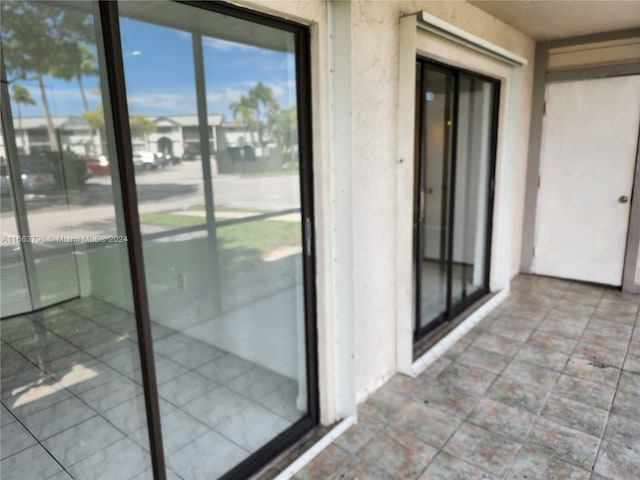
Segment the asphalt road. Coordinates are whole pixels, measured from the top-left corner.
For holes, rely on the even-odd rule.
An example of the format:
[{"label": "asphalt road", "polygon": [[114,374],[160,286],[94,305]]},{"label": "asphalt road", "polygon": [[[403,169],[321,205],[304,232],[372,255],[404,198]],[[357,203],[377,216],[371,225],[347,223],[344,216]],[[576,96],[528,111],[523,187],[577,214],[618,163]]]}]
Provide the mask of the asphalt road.
[{"label": "asphalt road", "polygon": [[[111,176],[94,176],[83,186],[72,191],[26,196],[30,232],[32,236],[52,237],[72,233],[76,235],[111,235],[117,233]],[[185,162],[155,171],[136,172],[136,180],[140,213],[174,212],[205,203],[201,162]],[[213,180],[214,202],[216,206],[261,211],[281,210],[299,207],[299,180],[297,175],[281,174],[260,176],[216,175]],[[17,235],[17,229],[7,197],[3,197],[0,217],[3,237],[7,235]]]}]

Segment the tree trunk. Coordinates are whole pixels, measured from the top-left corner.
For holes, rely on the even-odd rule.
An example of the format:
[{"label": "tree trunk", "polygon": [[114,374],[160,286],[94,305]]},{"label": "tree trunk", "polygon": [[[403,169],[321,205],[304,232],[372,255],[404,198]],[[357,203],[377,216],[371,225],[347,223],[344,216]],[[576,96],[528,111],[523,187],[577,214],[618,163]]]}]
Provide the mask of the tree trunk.
[{"label": "tree trunk", "polygon": [[260,144],[261,150],[261,155],[264,155],[264,151],[265,143],[263,137],[264,129],[264,125],[262,121],[261,112],[259,106],[256,106],[257,114],[257,126],[258,140]]},{"label": "tree trunk", "polygon": [[[86,95],[83,85],[82,80],[82,74],[77,72],[76,76],[83,104],[84,109],[85,113],[89,111],[89,106]],[[93,129],[90,124],[91,151],[92,154],[97,155],[96,137],[95,136],[96,133],[94,127]]]},{"label": "tree trunk", "polygon": [[30,153],[27,152],[26,133],[22,127],[22,119],[20,103],[16,101],[18,112],[18,127],[21,133],[22,141],[22,145],[23,153]]},{"label": "tree trunk", "polygon": [[45,88],[43,81],[42,75],[38,73],[37,75],[42,101],[43,108],[45,115],[47,126],[47,130],[52,151],[59,151],[59,147],[53,122],[50,112],[47,99]]},{"label": "tree trunk", "polygon": [[85,91],[83,86],[82,79],[82,74],[77,72],[76,77],[79,87],[84,109],[84,111],[89,111],[89,107]]}]

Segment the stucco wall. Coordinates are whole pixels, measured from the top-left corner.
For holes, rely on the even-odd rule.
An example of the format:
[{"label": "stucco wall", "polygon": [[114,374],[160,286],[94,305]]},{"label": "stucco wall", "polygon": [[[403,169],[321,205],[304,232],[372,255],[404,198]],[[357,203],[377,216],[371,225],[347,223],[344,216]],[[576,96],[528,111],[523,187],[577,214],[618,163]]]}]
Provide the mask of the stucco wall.
[{"label": "stucco wall", "polygon": [[[396,370],[395,332],[395,248],[396,185],[395,170],[397,147],[396,132],[398,117],[398,60],[400,16],[422,10],[528,59],[529,63],[523,70],[519,129],[512,181],[516,195],[511,265],[514,275],[519,269],[519,264],[527,141],[530,111],[533,58],[535,45],[531,39],[466,2],[402,1],[378,1],[364,0],[351,2],[351,85],[345,84],[339,88],[351,88],[351,143],[353,218],[352,228],[353,254],[353,304],[355,380],[357,396],[361,399]],[[312,75],[314,122],[314,170],[316,194],[316,226],[317,230],[320,352],[320,367],[331,368],[331,359],[323,359],[323,348],[332,348],[330,337],[323,345],[323,335],[331,335],[332,310],[331,277],[331,257],[335,251],[331,249],[332,213],[331,168],[338,166],[339,158],[329,158],[329,84],[327,80],[329,51],[327,5],[323,2],[301,2],[266,1],[262,2],[236,2],[242,5],[307,23],[312,26]],[[323,396],[322,377],[320,391]]]},{"label": "stucco wall", "polygon": [[640,293],[640,250],[639,252],[637,262],[636,272],[635,281],[635,293]]},{"label": "stucco wall", "polygon": [[515,217],[513,224],[512,273],[517,273],[519,266],[528,131],[531,100],[532,70],[535,45],[533,40],[469,4],[462,2],[383,2],[357,1],[352,4],[353,126],[354,197],[358,214],[354,217],[355,271],[354,310],[356,326],[356,387],[359,394],[374,388],[380,380],[395,370],[395,346],[391,340],[395,335],[395,280],[393,275],[395,258],[395,170],[397,145],[394,133],[397,120],[399,21],[400,15],[422,10],[437,16],[450,23],[528,59],[529,63],[523,70],[519,134],[512,180],[516,194]]}]

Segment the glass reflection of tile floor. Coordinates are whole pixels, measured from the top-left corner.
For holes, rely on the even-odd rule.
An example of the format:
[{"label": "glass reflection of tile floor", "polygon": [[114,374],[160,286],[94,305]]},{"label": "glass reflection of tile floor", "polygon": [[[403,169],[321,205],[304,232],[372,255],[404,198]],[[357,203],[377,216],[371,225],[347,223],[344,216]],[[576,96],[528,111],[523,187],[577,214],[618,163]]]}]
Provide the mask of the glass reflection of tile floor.
[{"label": "glass reflection of tile floor", "polygon": [[446,271],[440,268],[437,263],[430,261],[425,261],[422,268],[421,295],[421,317],[426,323],[444,311],[446,302]]},{"label": "glass reflection of tile floor", "polygon": [[[3,320],[0,324],[2,385],[1,390],[1,455],[0,472],[3,480],[112,478],[115,471],[120,479],[152,479],[135,323],[131,315],[97,299],[86,298],[74,300],[39,312]],[[166,462],[170,479],[216,478],[303,416],[296,406],[297,382],[210,345],[156,323],[152,326]]]},{"label": "glass reflection of tile floor", "polygon": [[[427,323],[440,315],[445,310],[446,306],[447,278],[446,269],[441,268],[439,263],[431,260],[424,260],[422,268],[421,297],[421,317],[422,321]],[[459,300],[460,286],[462,280],[463,270],[462,266],[454,264],[452,270],[453,278],[452,283],[454,287],[453,298],[454,303]]]}]

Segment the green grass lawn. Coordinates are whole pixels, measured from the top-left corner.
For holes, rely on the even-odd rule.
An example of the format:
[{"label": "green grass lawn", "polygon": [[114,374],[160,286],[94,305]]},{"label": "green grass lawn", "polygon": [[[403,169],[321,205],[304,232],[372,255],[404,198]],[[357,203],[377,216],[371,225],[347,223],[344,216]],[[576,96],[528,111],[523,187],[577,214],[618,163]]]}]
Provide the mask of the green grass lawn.
[{"label": "green grass lawn", "polygon": [[206,223],[206,219],[202,217],[186,215],[182,215],[167,213],[145,213],[140,215],[140,222],[148,224],[162,225],[176,227],[185,227],[203,225]]},{"label": "green grass lawn", "polygon": [[[215,205],[215,212],[228,212],[251,213],[257,214],[262,213],[269,213],[273,210],[255,209],[251,209],[234,207],[223,205]],[[189,207],[185,210],[192,211],[205,211],[205,204],[197,204]]]},{"label": "green grass lawn", "polygon": [[298,168],[290,169],[292,168],[286,168],[286,169],[270,171],[258,172],[246,172],[240,173],[241,176],[246,177],[262,177],[279,176],[292,175],[300,173],[299,172]]},{"label": "green grass lawn", "polygon": [[[223,266],[227,268],[239,267],[243,264],[261,261],[266,254],[278,248],[286,246],[297,246],[301,244],[301,228],[298,222],[270,220],[259,220],[219,227],[216,231],[220,247],[220,259]],[[173,227],[182,227],[203,225],[205,219],[193,216],[165,213],[140,214],[140,223],[163,225]]]}]

